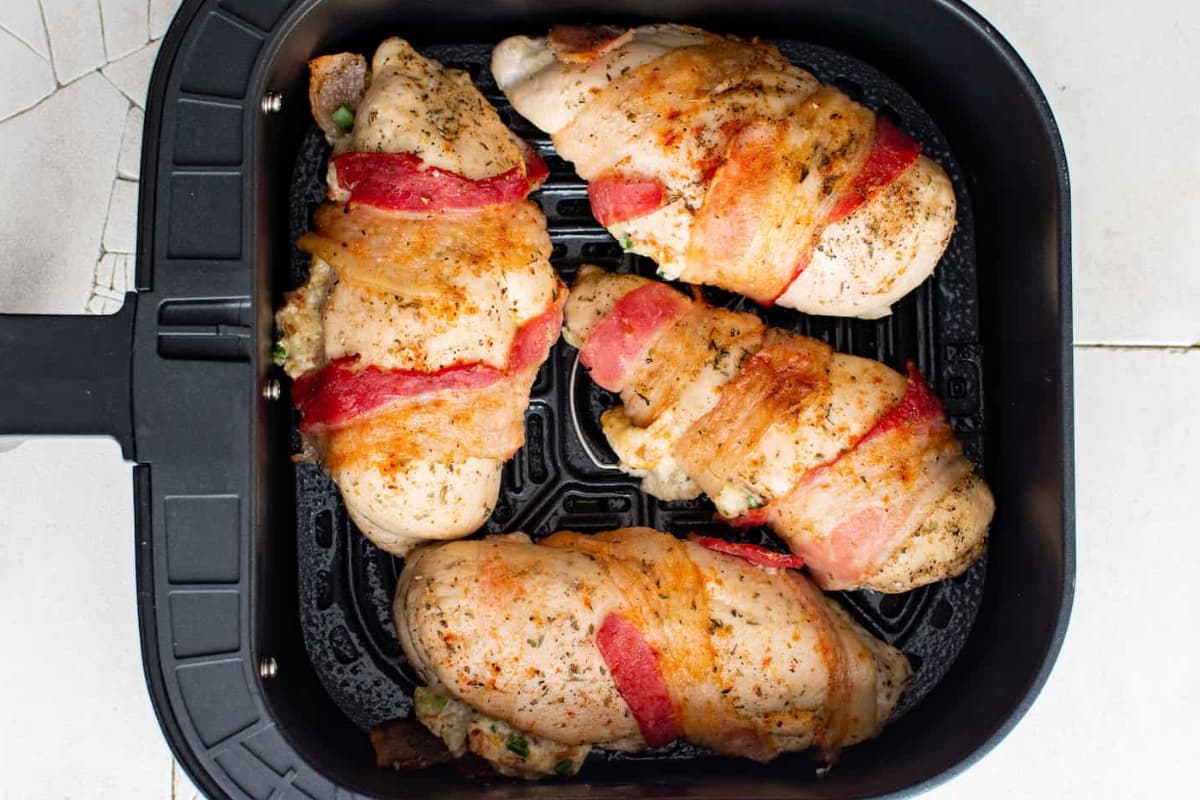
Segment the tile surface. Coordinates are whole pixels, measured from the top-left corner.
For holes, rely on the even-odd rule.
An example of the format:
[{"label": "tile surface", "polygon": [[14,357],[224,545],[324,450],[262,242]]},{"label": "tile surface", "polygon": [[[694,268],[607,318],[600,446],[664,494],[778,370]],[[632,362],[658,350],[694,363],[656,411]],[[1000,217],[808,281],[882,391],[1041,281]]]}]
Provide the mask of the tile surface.
[{"label": "tile surface", "polygon": [[35,105],[56,90],[56,84],[51,63],[19,38],[7,30],[0,27],[0,75],[7,76],[0,84],[0,120],[9,118]]},{"label": "tile surface", "polygon": [[106,60],[112,61],[129,54],[146,44],[149,39],[149,30],[148,9],[146,0],[99,0],[102,21]]},{"label": "tile surface", "polygon": [[119,178],[113,184],[102,245],[105,252],[130,254],[134,252],[136,240],[136,222],[138,182]]},{"label": "tile surface", "polygon": [[159,39],[164,35],[180,3],[180,0],[149,0],[149,21],[150,35],[152,39]]},{"label": "tile surface", "polygon": [[1164,0],[1130,3],[1071,0],[1051,4],[1032,0],[978,0],[972,4],[1004,34],[1027,61],[1054,109],[1065,143],[1072,182],[1074,261],[1075,340],[1080,343],[1200,344],[1200,316],[1195,309],[1200,296],[1200,269],[1196,269],[1195,214],[1200,202],[1200,104],[1193,99],[1200,70],[1200,5]]},{"label": "tile surface", "polygon": [[6,255],[0,269],[0,312],[78,313],[89,295],[88,278],[98,257],[115,175],[120,142],[129,103],[113,86],[94,72],[61,89],[33,109],[0,124],[0,134],[8,152],[21,151],[21,159],[0,159],[0,197],[21,198],[21,202],[6,202],[0,220],[0,251]]},{"label": "tile surface", "polygon": [[[1200,443],[1200,416],[1192,399],[1200,387],[1200,351],[1079,348],[1077,352],[1078,585],[1072,621],[1057,668],[1023,723],[983,761],[926,796],[933,798],[1147,797],[1180,795],[1192,782],[1185,770],[1200,735],[1200,696],[1193,676],[1200,620],[1189,579],[1200,567],[1200,475],[1193,454]],[[61,797],[191,800],[200,795],[170,757],[150,708],[142,678],[134,606],[130,469],[106,440],[31,440],[12,450],[13,440],[0,440],[0,608],[0,641],[23,643],[0,659],[0,798]],[[1079,343],[1185,344],[1200,341],[1200,270],[1195,269],[1193,221],[1200,212],[1200,104],[1191,101],[1200,41],[1200,6],[1154,0],[1138,5],[1072,0],[1050,5],[1024,0],[978,0],[975,4],[1027,59],[1053,105],[1066,143],[1073,179],[1076,337]],[[0,221],[0,312],[113,313],[133,279],[133,218],[146,86],[157,48],[180,0],[0,0],[0,67],[10,78],[0,90],[0,145],[20,156],[0,162],[0,193],[8,199]]]},{"label": "tile surface", "polygon": [[48,34],[51,55],[57,79],[62,84],[66,84],[99,67],[106,63],[101,20],[98,3],[73,0],[40,0]]},{"label": "tile surface", "polygon": [[137,180],[139,176],[142,138],[144,119],[144,111],[136,106],[132,106],[128,112],[123,130],[121,146],[117,168],[118,177]]},{"label": "tile surface", "polygon": [[39,0],[4,0],[0,5],[0,26],[13,34],[49,62],[50,54]]},{"label": "tile surface", "polygon": [[158,48],[158,42],[153,42],[104,67],[101,72],[135,104],[144,109],[146,93]]},{"label": "tile surface", "polygon": [[169,798],[172,760],[156,723],[143,678],[134,591],[134,547],[130,471],[114,442],[102,439],[41,439],[0,454],[0,518],[5,522],[0,544],[0,637],[5,644],[0,672],[0,753],[4,753],[0,797],[11,798],[110,798],[120,800]]},{"label": "tile surface", "polygon": [[1200,446],[1200,415],[1193,397],[1200,386],[1200,351],[1081,349],[1076,350],[1077,588],[1070,625],[1061,655],[1042,694],[1026,717],[990,756],[927,797],[931,800],[958,798],[1143,798],[1183,796],[1182,788],[1195,785],[1191,761],[1200,733],[1200,686],[1195,677],[1200,619],[1193,577],[1200,568],[1200,464],[1193,456]]}]

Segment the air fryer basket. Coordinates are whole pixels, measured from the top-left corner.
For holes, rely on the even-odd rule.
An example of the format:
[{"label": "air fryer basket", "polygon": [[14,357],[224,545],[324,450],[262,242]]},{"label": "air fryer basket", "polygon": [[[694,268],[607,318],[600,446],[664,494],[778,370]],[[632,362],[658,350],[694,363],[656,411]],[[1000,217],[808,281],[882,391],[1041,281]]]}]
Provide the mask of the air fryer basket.
[{"label": "air fryer basket", "polygon": [[[946,168],[960,197],[957,230],[934,278],[897,305],[892,316],[876,321],[810,317],[782,308],[765,311],[738,295],[706,290],[708,297],[741,310],[758,312],[772,324],[824,339],[840,350],[878,359],[901,369],[912,358],[945,394],[950,418],[970,457],[981,465],[986,459],[984,409],[978,377],[985,371],[978,316],[973,224],[965,182],[937,126],[898,85],[859,61],[819,46],[775,40],[787,57],[902,125]],[[506,466],[499,503],[482,534],[522,530],[537,539],[559,530],[596,531],[628,526],[647,526],[683,535],[692,532],[740,538],[786,550],[765,528],[737,532],[715,521],[716,511],[709,501],[662,502],[639,492],[639,481],[621,474],[599,426],[599,414],[619,399],[595,386],[578,365],[577,351],[561,343],[540,373],[526,417],[526,445]],[[390,619],[394,587],[402,562],[374,548],[349,522],[334,485],[317,465],[298,465],[296,483],[301,628],[315,670],[334,702],[358,725],[367,730],[390,719],[409,716],[415,676],[405,662]],[[931,691],[953,662],[970,631],[984,589],[985,558],[961,577],[897,596],[864,591],[843,594],[840,599],[874,634],[905,651],[915,671],[898,711],[903,714]],[[513,111],[489,74],[491,45],[432,45],[427,54],[467,71],[518,134],[535,145],[552,170],[546,185],[534,196],[546,213],[554,249],[552,262],[568,282],[581,262],[654,276],[654,262],[626,253],[591,216],[585,184],[554,151],[548,137]],[[324,199],[327,146],[317,125],[311,124],[292,175],[288,224],[293,242],[309,228],[313,208]],[[591,761],[699,757],[695,749],[678,742],[657,755],[592,752]],[[293,286],[306,281],[310,256],[294,249],[290,277]],[[796,757],[796,770],[812,772],[819,764]],[[293,448],[299,449],[299,431],[293,431]]]},{"label": "air fryer basket", "polygon": [[[390,0],[188,0],[167,33],[152,80],[145,124],[136,285],[120,314],[103,319],[0,317],[0,433],[106,433],[117,437],[134,466],[139,614],[147,685],[169,743],[199,787],[214,797],[465,797],[481,788],[446,767],[411,774],[376,770],[364,727],[407,711],[407,677],[386,613],[397,565],[352,532],[329,481],[314,467],[292,465],[295,418],[270,355],[273,307],[303,272],[291,243],[319,198],[323,146],[309,119],[306,59],[345,48],[368,53],[387,35],[402,35],[438,57],[470,67],[493,101],[502,101],[484,70],[488,43],[564,21],[684,21],[721,31],[776,38],[791,57],[903,123],[952,174],[961,205],[958,233],[936,276],[881,323],[834,321],[772,311],[766,317],[896,366],[914,357],[946,400],[953,423],[997,495],[988,560],[960,579],[891,599],[860,592],[842,598],[875,632],[916,656],[917,672],[901,716],[878,739],[850,748],[824,777],[799,753],[762,767],[678,748],[644,758],[596,759],[574,782],[527,785],[493,777],[484,784],[495,797],[869,797],[911,793],[958,772],[995,744],[1018,720],[1046,679],[1064,633],[1074,580],[1068,197],[1062,146],[1044,98],[1019,58],[985,21],[954,0],[745,0],[732,6],[717,0],[437,3]],[[681,532],[713,524],[706,503],[664,504],[648,498],[614,470],[594,418],[608,398],[574,368],[574,353],[560,344],[539,377],[527,423],[528,444],[505,473],[505,499],[488,530],[523,528],[538,536],[562,525],[589,530],[640,522]],[[567,276],[583,260],[623,269],[646,269],[645,262],[623,255],[591,221],[581,186],[564,163],[551,157],[552,179],[538,197],[551,221],[556,264]],[[514,115],[513,125],[547,153],[546,140]]]}]

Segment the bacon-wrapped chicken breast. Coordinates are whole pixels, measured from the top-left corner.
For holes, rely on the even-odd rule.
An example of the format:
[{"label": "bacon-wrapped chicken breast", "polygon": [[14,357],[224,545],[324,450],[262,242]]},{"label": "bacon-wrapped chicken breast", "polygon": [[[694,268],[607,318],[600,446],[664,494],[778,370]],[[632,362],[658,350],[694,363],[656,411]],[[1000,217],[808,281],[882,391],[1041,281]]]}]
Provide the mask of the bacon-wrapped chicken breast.
[{"label": "bacon-wrapped chicken breast", "polygon": [[867,588],[896,593],[962,573],[983,552],[994,505],[990,491],[964,455],[945,418],[940,403],[913,367],[906,377],[873,360],[838,353],[823,342],[765,326],[757,316],[720,309],[686,297],[666,285],[633,275],[615,275],[585,264],[580,270],[566,306],[564,337],[580,350],[580,360],[601,387],[621,394],[623,404],[602,415],[602,427],[624,470],[643,477],[643,490],[662,499],[687,499],[706,493],[722,515],[737,525],[768,524],[806,563],[814,579],[825,589]]},{"label": "bacon-wrapped chicken breast", "polygon": [[736,555],[709,549],[709,540],[684,541],[643,527],[588,535],[560,531],[536,545],[522,534],[428,546],[413,552],[399,578],[394,607],[396,628],[404,651],[427,685],[416,692],[416,716],[456,754],[475,752],[505,774],[527,778],[575,774],[592,747],[632,751],[682,738],[723,754],[767,761],[782,752],[820,747],[830,759],[839,749],[876,735],[894,709],[911,670],[903,654],[872,637],[776,553],[743,545]]},{"label": "bacon-wrapped chicken breast", "polygon": [[900,129],[788,61],[774,46],[716,35],[681,25],[649,25],[631,29],[557,26],[545,37],[514,36],[501,42],[493,53],[492,72],[516,110],[551,136],[556,148],[588,182],[594,216],[630,251],[655,259],[662,277],[717,286],[744,294],[764,305],[778,304],[814,314],[871,318],[889,314],[890,306],[929,277],[946,247],[955,225],[955,196],[947,175]]},{"label": "bacon-wrapped chicken breast", "polygon": [[369,68],[361,56],[344,53],[312,61],[310,91],[314,115],[333,145],[328,171],[329,201],[316,211],[312,229],[297,245],[313,257],[309,281],[290,295],[276,316],[284,367],[294,379],[292,398],[301,412],[307,457],[321,462],[337,483],[353,522],[380,547],[400,555],[419,540],[461,537],[478,529],[490,515],[498,495],[502,465],[523,442],[525,410],[532,381],[558,334],[566,291],[548,261],[551,247],[543,214],[526,196],[546,175],[545,164],[507,128],[465,74],[424,58],[401,39],[382,42]]}]

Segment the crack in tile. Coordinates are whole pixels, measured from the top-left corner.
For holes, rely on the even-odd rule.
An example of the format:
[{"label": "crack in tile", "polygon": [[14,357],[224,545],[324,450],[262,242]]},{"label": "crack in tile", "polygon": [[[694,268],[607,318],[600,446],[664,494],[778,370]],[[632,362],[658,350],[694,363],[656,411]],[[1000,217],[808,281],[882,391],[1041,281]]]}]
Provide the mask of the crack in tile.
[{"label": "crack in tile", "polygon": [[105,62],[108,63],[111,59],[108,54],[107,37],[105,30],[103,6],[102,0],[95,0],[100,29],[100,41],[105,54]]},{"label": "crack in tile", "polygon": [[1195,351],[1200,351],[1200,342],[1188,344],[1142,343],[1073,343],[1073,349],[1078,351],[1091,350],[1125,351],[1129,352],[1146,351],[1158,351],[1170,353],[1183,353]]},{"label": "crack in tile", "polygon": [[140,108],[144,108],[150,77],[157,55],[160,42],[156,41],[151,42],[118,60],[105,65],[101,70],[102,74],[120,91]]},{"label": "crack in tile", "polygon": [[138,192],[138,182],[115,177],[112,186],[109,204],[106,216],[102,241],[102,245],[105,251],[111,253],[132,253],[136,245],[136,223]]},{"label": "crack in tile", "polygon": [[140,171],[140,160],[144,121],[144,113],[141,109],[131,102],[124,126],[120,151],[117,166],[117,173],[118,177],[131,180],[138,180]]},{"label": "crack in tile", "polygon": [[0,24],[43,58],[49,60],[48,38],[40,6],[36,0],[3,0],[0,4]]},{"label": "crack in tile", "polygon": [[17,32],[8,26],[0,22],[0,30],[9,34],[22,45],[31,51],[40,59],[51,65],[50,59],[41,53],[31,44],[27,41]]},{"label": "crack in tile", "polygon": [[[46,54],[50,60],[50,66],[54,66],[54,44],[50,43],[50,26],[46,24],[46,7],[42,6],[42,0],[37,0],[37,12],[42,18],[42,30],[46,36]],[[59,79],[58,73],[54,73],[54,81]],[[60,82],[59,86],[63,85]]]},{"label": "crack in tile", "polygon": [[145,7],[139,8],[136,4],[141,0],[99,0],[103,39],[107,62],[111,63],[136,51],[149,41],[148,16]]},{"label": "crack in tile", "polygon": [[51,61],[57,79],[61,82],[69,82],[105,64],[104,46],[97,0],[92,0],[92,4],[80,4],[71,0],[40,0],[51,53]]},{"label": "crack in tile", "polygon": [[8,79],[0,88],[0,105],[4,110],[0,122],[13,118],[35,107],[54,94],[56,87],[52,64],[7,27],[0,25],[0,61],[4,66]]}]

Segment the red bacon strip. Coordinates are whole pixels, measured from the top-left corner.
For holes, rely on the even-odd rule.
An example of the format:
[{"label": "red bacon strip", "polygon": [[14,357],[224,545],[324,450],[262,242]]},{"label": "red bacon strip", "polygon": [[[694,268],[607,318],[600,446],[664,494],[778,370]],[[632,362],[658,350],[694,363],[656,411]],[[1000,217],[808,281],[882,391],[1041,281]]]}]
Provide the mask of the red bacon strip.
[{"label": "red bacon strip", "polygon": [[[888,431],[905,426],[913,426],[943,416],[943,407],[939,398],[934,394],[913,362],[907,362],[908,382],[905,393],[897,403],[848,448],[833,459],[810,470],[800,482],[807,480],[819,470],[826,469],[867,441]],[[760,526],[769,523],[771,514],[770,503],[727,521],[732,527],[745,528]]]},{"label": "red bacon strip", "polygon": [[335,359],[320,369],[303,375],[294,382],[292,389],[293,402],[303,415],[301,429],[307,431],[317,425],[336,425],[368,413],[393,401],[417,395],[446,390],[463,390],[484,387],[502,379],[503,371],[481,363],[457,364],[432,372],[395,369],[382,369],[373,365],[355,368],[360,356],[355,355]]},{"label": "red bacon strip", "polygon": [[564,287],[547,310],[521,327],[510,349],[508,368],[509,373],[519,373],[528,368],[538,366],[545,361],[550,350],[560,335],[563,317],[563,310],[568,294]]},{"label": "red bacon strip", "polygon": [[333,160],[339,186],[350,192],[350,205],[365,205],[388,210],[408,211],[471,210],[497,205],[505,205],[521,201],[544,180],[548,173],[548,167],[532,148],[525,148],[526,164],[524,168],[515,167],[499,175],[473,181],[460,174],[425,165],[419,157],[410,153],[385,153],[351,152],[336,156]]},{"label": "red bacon strip", "polygon": [[691,534],[688,538],[707,549],[720,553],[739,557],[755,565],[773,568],[801,569],[804,565],[804,559],[795,555],[779,553],[761,546],[748,543],[737,543],[714,537],[707,537]]},{"label": "red bacon strip", "polygon": [[549,175],[549,170],[548,166],[538,153],[529,143],[522,139],[518,139],[524,160],[527,180],[529,184],[529,192],[534,191],[542,186]]},{"label": "red bacon strip", "polygon": [[[877,117],[875,141],[866,161],[851,183],[842,193],[834,206],[821,223],[821,230],[847,217],[894,181],[920,157],[921,146],[901,130],[882,117]],[[772,307],[811,262],[814,249],[812,244],[798,256],[792,275],[781,290],[770,298],[756,298],[766,307]],[[814,241],[820,238],[820,229],[815,234]]]},{"label": "red bacon strip", "polygon": [[592,380],[604,389],[619,392],[629,371],[641,361],[660,334],[686,312],[690,304],[688,299],[664,284],[652,281],[624,295],[594,327],[580,351],[580,361],[590,372]]},{"label": "red bacon strip", "polygon": [[548,38],[549,43],[560,61],[567,63],[588,63],[614,50],[633,39],[633,30],[612,26],[555,25],[551,28]]},{"label": "red bacon strip", "polygon": [[844,218],[864,204],[881,190],[893,182],[901,173],[917,160],[921,152],[921,146],[901,130],[882,117],[877,117],[874,146],[865,163],[826,219],[825,224],[832,224]]},{"label": "red bacon strip", "polygon": [[566,295],[564,290],[547,310],[521,327],[513,341],[506,371],[478,362],[456,364],[431,372],[397,369],[382,369],[373,365],[357,368],[358,355],[337,359],[296,379],[292,387],[293,402],[303,415],[300,429],[307,431],[318,425],[337,425],[366,414],[397,400],[442,391],[484,388],[506,377],[542,363],[559,334]]},{"label": "red bacon strip", "polygon": [[645,742],[652,747],[664,745],[681,736],[682,732],[656,652],[636,627],[617,614],[609,613],[596,634],[596,643],[608,667],[618,691],[629,707]]},{"label": "red bacon strip", "polygon": [[943,413],[943,407],[939,398],[934,394],[913,362],[909,361],[907,365],[908,382],[904,396],[862,437],[855,443],[855,447],[869,439],[896,428],[913,425],[941,417]]},{"label": "red bacon strip", "polygon": [[656,179],[650,178],[614,176],[596,178],[588,184],[588,196],[593,214],[601,225],[608,226],[648,214],[662,207],[666,202],[667,195],[663,184]]}]

